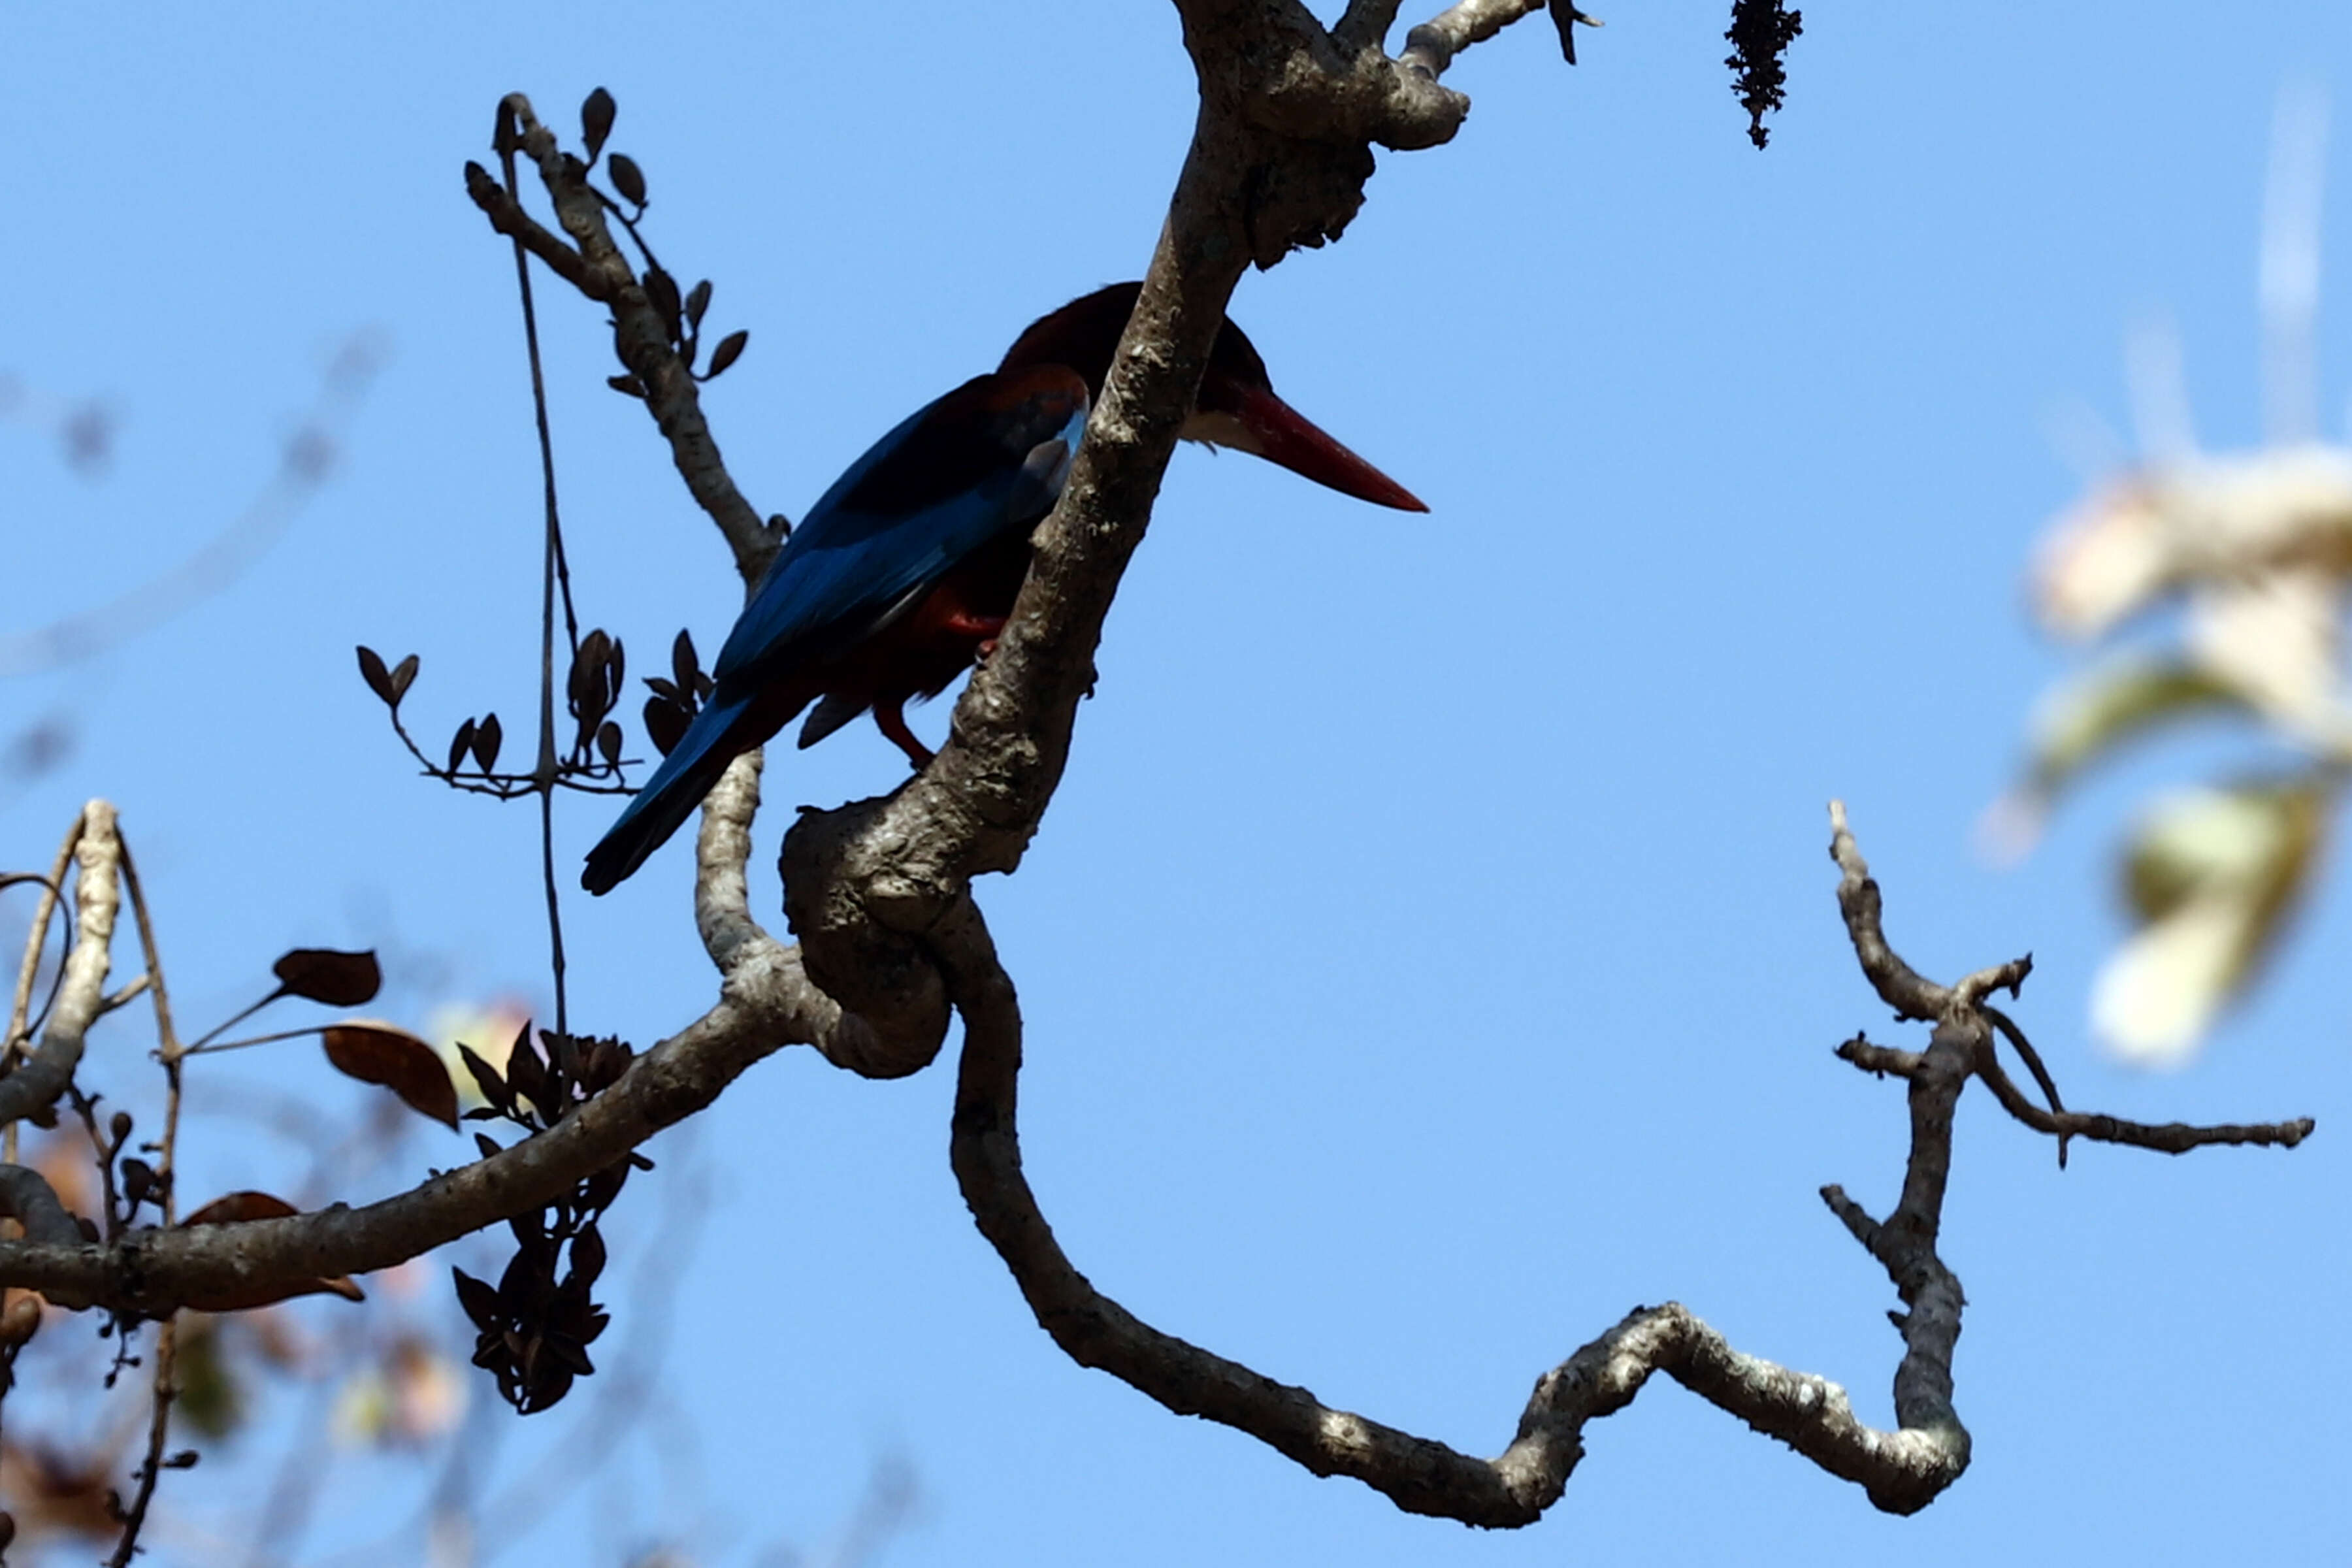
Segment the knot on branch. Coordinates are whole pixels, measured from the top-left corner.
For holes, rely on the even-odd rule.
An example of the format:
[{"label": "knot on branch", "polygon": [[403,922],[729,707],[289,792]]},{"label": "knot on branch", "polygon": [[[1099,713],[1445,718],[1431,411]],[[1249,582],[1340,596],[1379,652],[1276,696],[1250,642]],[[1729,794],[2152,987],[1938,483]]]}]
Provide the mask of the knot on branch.
[{"label": "knot on branch", "polygon": [[842,1016],[817,1044],[834,1063],[869,1078],[905,1077],[929,1064],[943,1045],[949,1016],[948,988],[920,937],[963,891],[960,880],[891,829],[887,800],[869,799],[830,812],[805,812],[786,834],[780,858],[787,919],[799,942],[806,976],[842,1007]]},{"label": "knot on branch", "polygon": [[1437,79],[1452,58],[1453,40],[1441,35],[1433,50],[1419,28],[1402,60],[1387,56],[1377,36],[1343,25],[1337,38],[1299,6],[1271,4],[1186,14],[1188,42],[1202,91],[1199,148],[1214,148],[1234,175],[1252,261],[1268,268],[1293,248],[1318,247],[1339,237],[1362,204],[1365,184],[1374,171],[1373,145],[1408,152],[1441,145],[1453,138],[1470,110],[1467,96],[1444,87]]}]

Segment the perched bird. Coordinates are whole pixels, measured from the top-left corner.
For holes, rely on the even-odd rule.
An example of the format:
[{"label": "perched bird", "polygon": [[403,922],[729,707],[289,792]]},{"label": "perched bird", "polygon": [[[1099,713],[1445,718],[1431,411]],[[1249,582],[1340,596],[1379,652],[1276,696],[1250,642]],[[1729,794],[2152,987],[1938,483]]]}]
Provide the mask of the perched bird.
[{"label": "perched bird", "polygon": [[[994,644],[1026,575],[1034,528],[1054,506],[1141,286],[1134,281],[1100,289],[1041,318],[1019,336],[995,372],[975,377],[917,411],[871,447],[818,500],[773,560],[720,650],[709,700],[587,858],[582,886],[600,895],[625,879],[688,817],[735,755],[763,742],[814,702],[798,740],[806,748],[870,709],[879,728],[919,769],[932,755],[908,730],[902,708],[910,698],[935,696]],[[1276,397],[1262,358],[1230,320],[1222,324],[1182,437],[1252,453],[1355,498],[1402,510],[1427,510],[1419,500]]]}]

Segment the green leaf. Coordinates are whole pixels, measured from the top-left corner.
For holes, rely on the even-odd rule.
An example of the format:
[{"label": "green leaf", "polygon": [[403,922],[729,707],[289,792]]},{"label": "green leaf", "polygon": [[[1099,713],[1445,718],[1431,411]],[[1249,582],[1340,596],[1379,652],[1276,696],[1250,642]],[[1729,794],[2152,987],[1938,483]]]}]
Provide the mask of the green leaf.
[{"label": "green leaf", "polygon": [[2160,803],[2146,818],[2125,857],[2123,890],[2138,929],[2103,968],[2094,985],[2093,1027],[2119,1055],[2145,1066],[2175,1066],[2193,1052],[2221,1011],[2241,995],[2277,944],[2322,858],[2339,780],[2332,773],[2318,771],[2183,793]]},{"label": "green leaf", "polygon": [[2133,659],[2094,671],[2053,692],[2038,716],[2023,789],[2036,799],[2048,800],[2067,785],[2084,770],[2127,742],[2142,738],[2166,725],[2225,713],[2253,714],[2253,704],[2242,689],[2212,671],[2181,661]]}]

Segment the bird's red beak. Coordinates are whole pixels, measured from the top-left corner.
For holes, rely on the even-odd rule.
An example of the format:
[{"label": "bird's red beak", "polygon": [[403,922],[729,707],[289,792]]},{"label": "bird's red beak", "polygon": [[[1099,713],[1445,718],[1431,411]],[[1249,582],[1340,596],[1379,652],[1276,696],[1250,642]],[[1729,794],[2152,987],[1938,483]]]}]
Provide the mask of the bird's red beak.
[{"label": "bird's red beak", "polygon": [[1376,504],[1410,511],[1426,512],[1429,509],[1423,501],[1286,405],[1269,390],[1243,384],[1225,389],[1224,412],[1240,429],[1209,436],[1215,442],[1249,451],[1335,490]]}]

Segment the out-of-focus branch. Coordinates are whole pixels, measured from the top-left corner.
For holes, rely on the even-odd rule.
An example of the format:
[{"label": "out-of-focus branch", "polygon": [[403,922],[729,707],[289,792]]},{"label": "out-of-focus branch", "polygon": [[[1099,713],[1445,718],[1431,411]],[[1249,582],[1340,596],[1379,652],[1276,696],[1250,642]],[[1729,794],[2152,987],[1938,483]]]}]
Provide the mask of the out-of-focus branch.
[{"label": "out-of-focus branch", "polygon": [[259,492],[208,541],[184,560],[103,604],[79,610],[40,627],[0,635],[0,678],[52,669],[93,657],[222,591],[269,550],[334,472],[339,451],[338,432],[356,410],[382,358],[382,348],[367,334],[357,334],[339,349],[322,376],[320,390],[280,450],[278,465]]},{"label": "out-of-focus branch", "polygon": [[[63,841],[47,879],[37,879],[43,890],[27,927],[26,944],[12,1002],[5,1045],[0,1047],[0,1075],[10,1071],[30,1043],[32,1004],[50,926],[63,895],[65,880],[85,825],[79,814]],[[10,1120],[0,1136],[0,1158],[12,1163],[17,1155],[18,1125]]]},{"label": "out-of-focus branch", "polygon": [[66,1209],[51,1185],[38,1172],[25,1166],[0,1163],[0,1217],[13,1218],[21,1225],[27,1238],[46,1244],[78,1247],[86,1239],[77,1221]]},{"label": "out-of-focus branch", "polygon": [[[73,850],[79,868],[76,882],[76,927],[58,992],[38,1045],[0,1084],[0,1122],[11,1122],[46,1111],[63,1096],[81,1057],[86,1031],[105,1011],[105,983],[121,892],[118,879],[120,847],[113,807],[95,799],[85,807]],[[20,984],[20,1013],[26,989]]]}]

